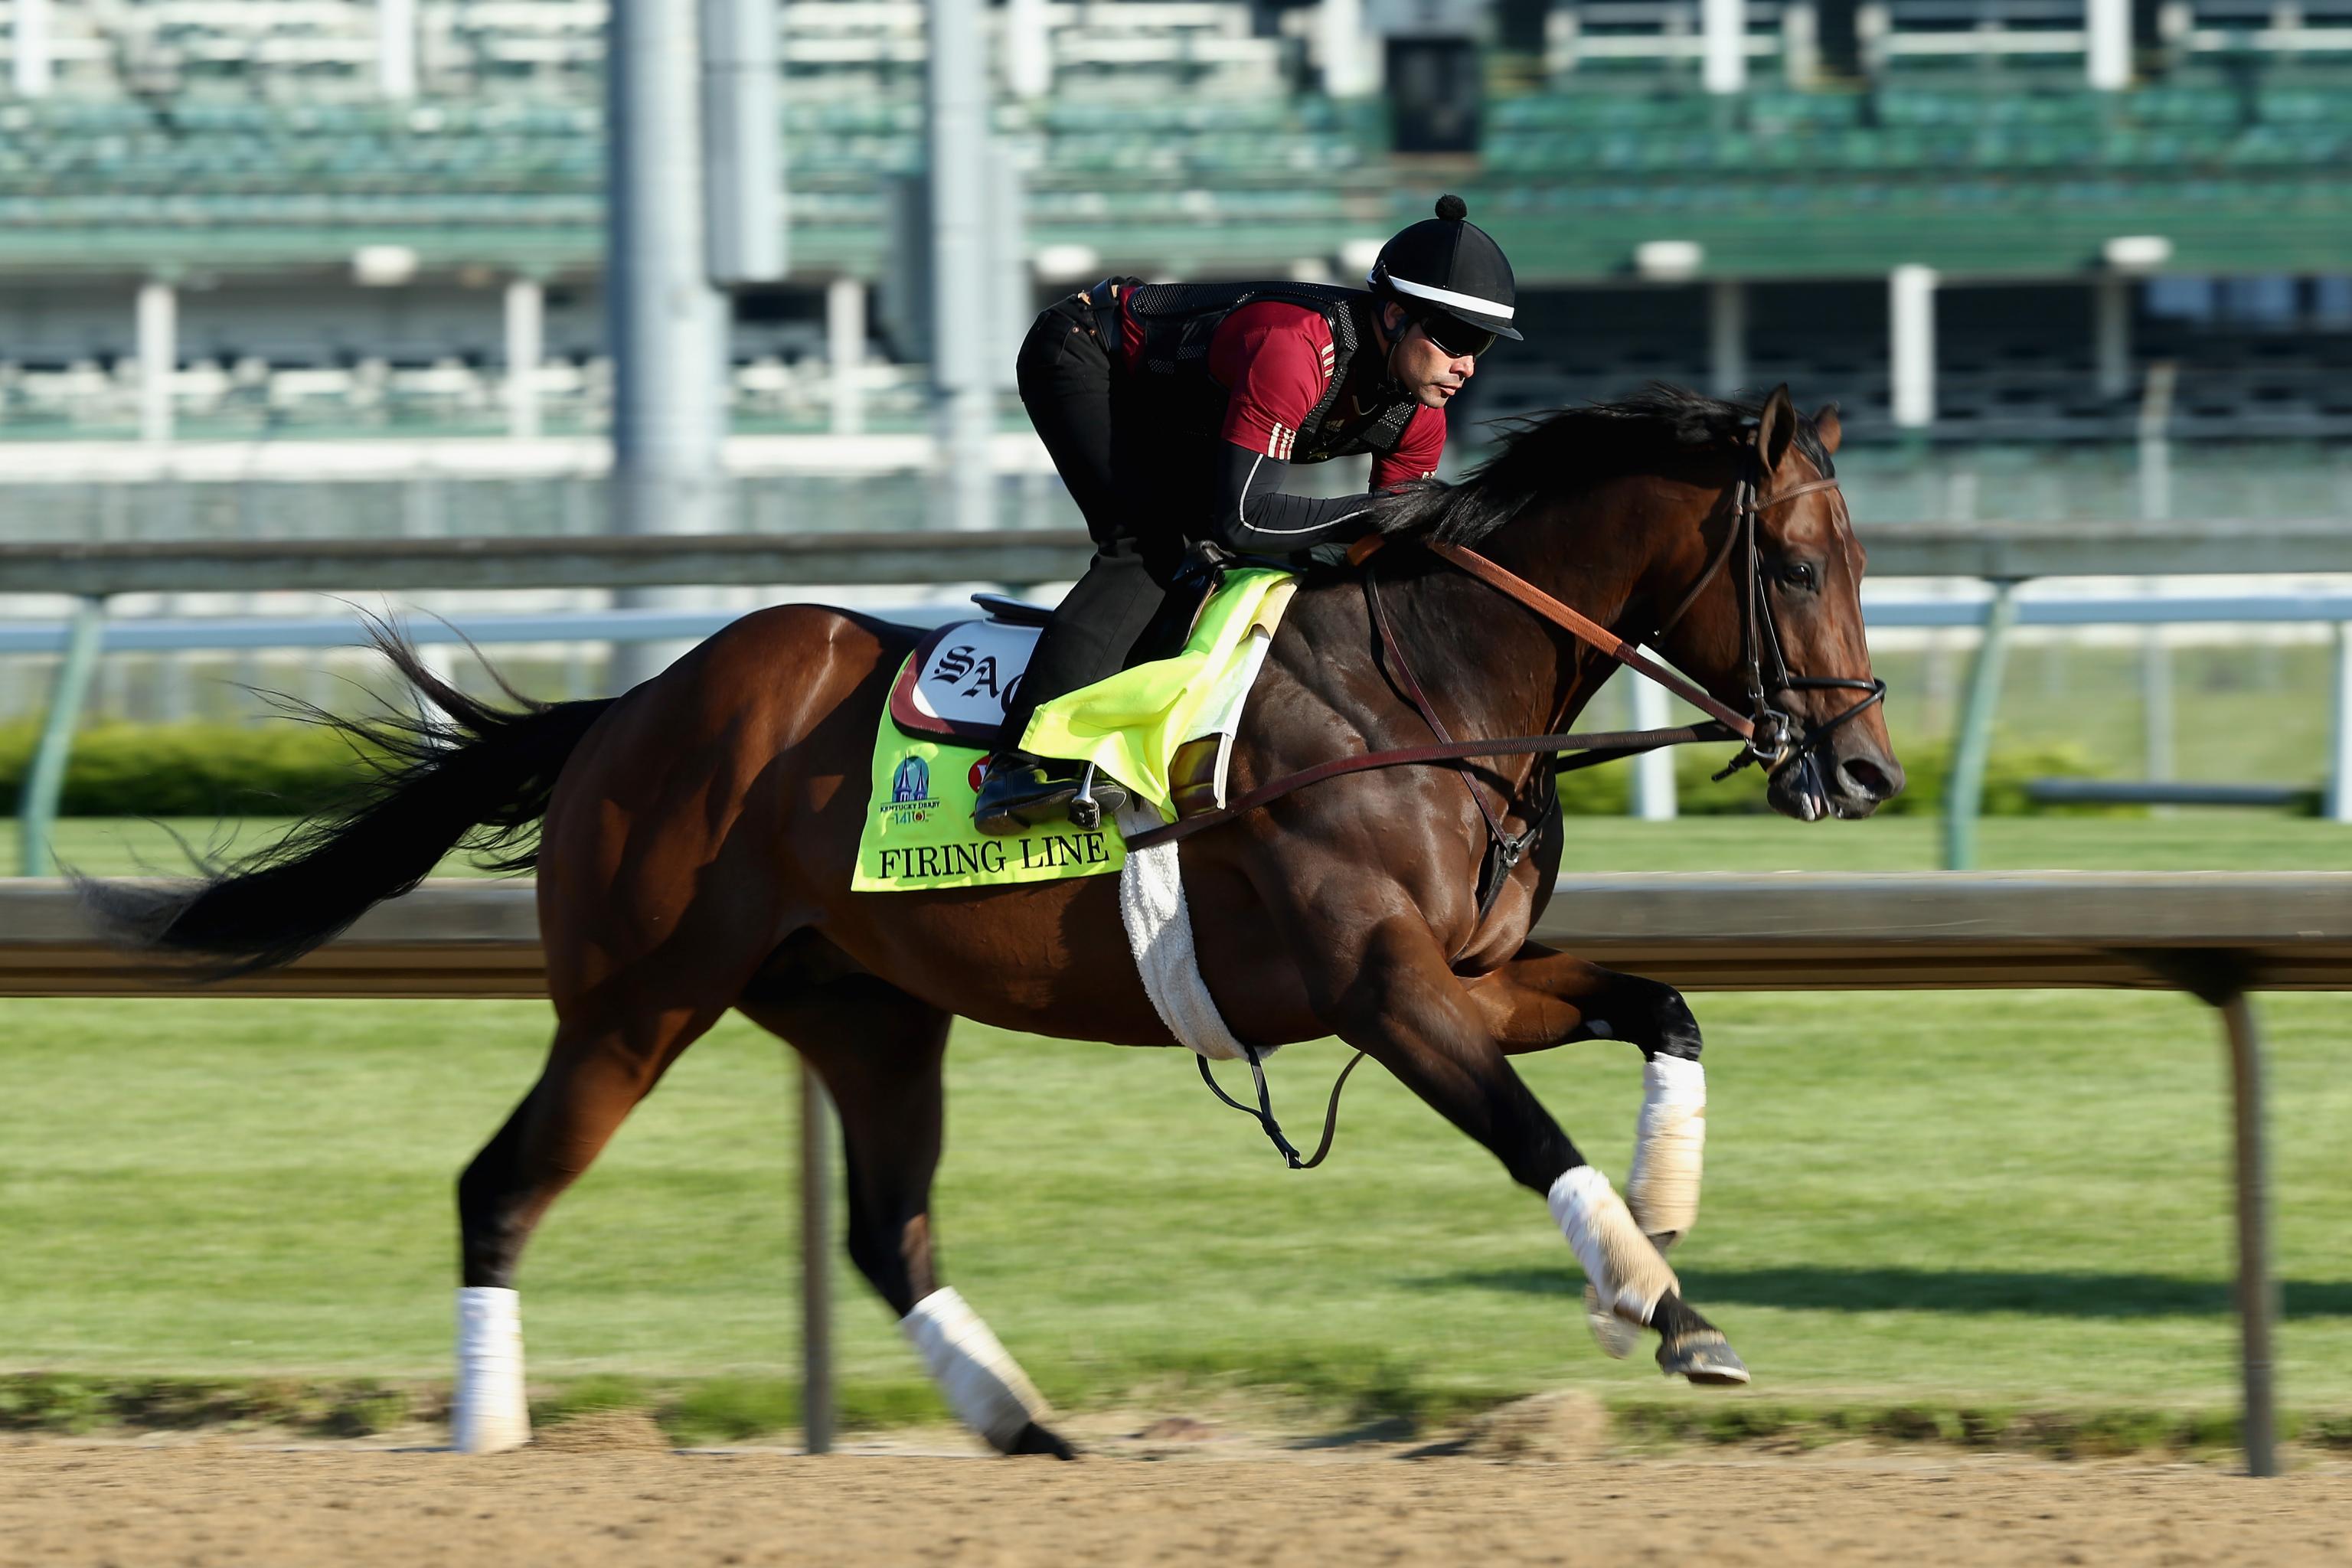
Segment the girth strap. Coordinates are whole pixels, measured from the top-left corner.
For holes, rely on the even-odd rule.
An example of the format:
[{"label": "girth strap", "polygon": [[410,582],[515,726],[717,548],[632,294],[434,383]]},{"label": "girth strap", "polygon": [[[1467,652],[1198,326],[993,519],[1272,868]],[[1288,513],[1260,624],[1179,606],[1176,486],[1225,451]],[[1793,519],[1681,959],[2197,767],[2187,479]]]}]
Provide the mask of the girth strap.
[{"label": "girth strap", "polygon": [[1313,1169],[1321,1164],[1329,1153],[1335,1138],[1337,1111],[1343,1085],[1367,1054],[1360,1048],[1338,1076],[1331,1091],[1321,1138],[1313,1154],[1302,1160],[1295,1147],[1284,1136],[1274,1116],[1260,1050],[1244,1045],[1244,1050],[1254,1078],[1259,1104],[1255,1109],[1229,1096],[1213,1078],[1206,1057],[1195,1056],[1202,1078],[1215,1097],[1225,1104],[1255,1119],[1292,1169]]}]

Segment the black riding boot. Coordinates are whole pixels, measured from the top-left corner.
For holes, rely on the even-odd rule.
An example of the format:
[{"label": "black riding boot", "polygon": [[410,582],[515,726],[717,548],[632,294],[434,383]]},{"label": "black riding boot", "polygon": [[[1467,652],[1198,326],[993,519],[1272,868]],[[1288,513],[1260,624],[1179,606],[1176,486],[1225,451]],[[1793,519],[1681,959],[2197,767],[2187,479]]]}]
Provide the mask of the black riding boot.
[{"label": "black riding boot", "polygon": [[1011,834],[1048,822],[1066,820],[1084,831],[1098,828],[1106,816],[1114,815],[1127,803],[1128,792],[1116,780],[1083,763],[1045,762],[1019,750],[1005,750],[992,756],[975,801],[974,822],[981,832],[994,835]]}]

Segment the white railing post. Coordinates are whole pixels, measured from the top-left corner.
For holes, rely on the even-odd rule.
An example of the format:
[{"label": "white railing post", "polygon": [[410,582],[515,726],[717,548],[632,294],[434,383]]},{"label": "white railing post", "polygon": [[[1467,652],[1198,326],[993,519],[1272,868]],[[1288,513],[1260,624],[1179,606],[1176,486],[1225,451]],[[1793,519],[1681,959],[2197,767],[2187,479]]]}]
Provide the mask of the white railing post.
[{"label": "white railing post", "polygon": [[[1631,815],[1643,821],[1672,821],[1678,814],[1673,748],[1661,748],[1633,758]],[[1629,676],[1633,727],[1643,730],[1664,728],[1671,722],[1665,689],[1652,680]]]},{"label": "white railing post", "polygon": [[1003,63],[1007,90],[1015,98],[1029,100],[1043,99],[1052,92],[1054,68],[1047,0],[1007,0],[1003,14]]},{"label": "white railing post", "polygon": [[509,281],[504,297],[506,373],[504,391],[509,437],[533,440],[541,434],[539,375],[543,355],[543,288],[537,279],[517,278]]},{"label": "white railing post", "polygon": [[413,99],[417,94],[418,17],[416,0],[377,0],[378,90],[384,99],[398,100]]},{"label": "white railing post", "polygon": [[2338,622],[2334,628],[2333,653],[2334,673],[2330,755],[2327,780],[2326,816],[2335,823],[2352,825],[2352,622]]},{"label": "white railing post", "polygon": [[1783,79],[1789,88],[1802,90],[1817,86],[1821,71],[1818,13],[1812,0],[1787,0],[1781,9],[1781,38]]},{"label": "white railing post", "polygon": [[1358,98],[1373,90],[1376,83],[1370,55],[1370,40],[1366,37],[1361,0],[1322,0],[1318,19],[1318,37],[1325,91],[1333,98]]},{"label": "white railing post", "polygon": [[850,275],[833,279],[826,292],[826,322],[832,431],[838,436],[862,433],[865,412],[862,374],[866,335],[866,287],[863,279]]},{"label": "white railing post", "polygon": [[136,301],[139,416],[142,439],[153,442],[169,441],[173,435],[174,416],[173,385],[177,362],[176,319],[176,291],[172,282],[152,278],[140,287]]},{"label": "white railing post", "polygon": [[1936,270],[1924,265],[1906,264],[1894,268],[1889,279],[1891,415],[1896,426],[1913,429],[1932,425],[1936,417],[1936,366],[1935,294],[1937,281]]},{"label": "white railing post", "polygon": [[1746,0],[1702,0],[1703,58],[1703,83],[1707,93],[1723,95],[1743,91],[1747,84],[1746,35],[1747,31]]},{"label": "white railing post", "polygon": [[2131,310],[2132,280],[2119,274],[2105,274],[2095,280],[2095,362],[2097,391],[2103,398],[2120,398],[2131,389]]},{"label": "white railing post", "polygon": [[1711,390],[1718,396],[1730,396],[1747,382],[1748,285],[1736,279],[1717,279],[1708,284],[1710,372]]},{"label": "white railing post", "polygon": [[32,98],[45,96],[54,85],[50,40],[51,0],[17,0],[15,8],[14,49],[12,74],[14,89],[20,97]]},{"label": "white railing post", "polygon": [[2129,87],[2132,76],[2132,0],[2085,0],[2086,41],[2085,62],[2088,84],[2094,90],[2115,91]]}]

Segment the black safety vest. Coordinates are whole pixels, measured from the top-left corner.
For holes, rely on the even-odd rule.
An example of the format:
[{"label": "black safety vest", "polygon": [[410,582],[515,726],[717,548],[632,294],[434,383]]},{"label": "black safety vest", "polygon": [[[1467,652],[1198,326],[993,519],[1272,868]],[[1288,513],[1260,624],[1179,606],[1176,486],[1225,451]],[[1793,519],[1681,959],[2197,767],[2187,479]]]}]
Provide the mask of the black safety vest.
[{"label": "black safety vest", "polygon": [[1139,285],[1125,290],[1120,303],[1142,331],[1141,353],[1133,371],[1153,416],[1173,433],[1214,435],[1220,428],[1230,395],[1208,369],[1211,342],[1219,328],[1234,310],[1255,302],[1272,300],[1314,310],[1324,320],[1334,345],[1333,374],[1322,395],[1301,421],[1287,460],[1307,463],[1394,448],[1420,405],[1381,371],[1374,406],[1345,423],[1331,417],[1343,388],[1354,379],[1359,353],[1377,363],[1381,353],[1372,327],[1375,297],[1359,290],[1295,282]]}]

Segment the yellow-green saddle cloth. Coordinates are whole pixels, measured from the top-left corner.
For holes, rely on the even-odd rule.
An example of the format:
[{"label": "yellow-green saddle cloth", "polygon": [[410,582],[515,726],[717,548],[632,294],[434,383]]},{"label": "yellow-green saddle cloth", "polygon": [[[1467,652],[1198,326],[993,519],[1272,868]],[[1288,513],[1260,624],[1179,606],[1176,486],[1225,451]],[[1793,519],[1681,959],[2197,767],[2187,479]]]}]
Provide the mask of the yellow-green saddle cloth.
[{"label": "yellow-green saddle cloth", "polygon": [[[957,699],[1006,707],[1033,637],[996,621],[954,626],[927,639],[908,659],[877,727],[868,807],[853,880],[854,890],[887,891],[1013,884],[1118,871],[1125,861],[1124,839],[1116,823],[1085,832],[1060,822],[999,837],[980,834],[971,816],[987,751],[956,738],[951,704]],[[1254,568],[1230,573],[1203,607],[1182,650],[1168,658],[1149,662],[1040,706],[1024,735],[1024,748],[1041,757],[1089,762],[1128,787],[1135,801],[1124,818],[1132,826],[1151,811],[1163,822],[1222,805],[1231,746],[1243,708],[1297,581],[1288,571]]]}]

